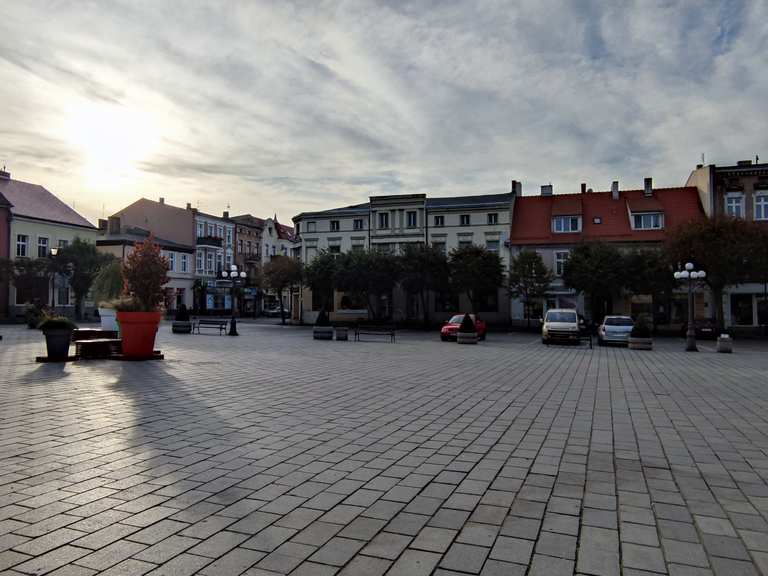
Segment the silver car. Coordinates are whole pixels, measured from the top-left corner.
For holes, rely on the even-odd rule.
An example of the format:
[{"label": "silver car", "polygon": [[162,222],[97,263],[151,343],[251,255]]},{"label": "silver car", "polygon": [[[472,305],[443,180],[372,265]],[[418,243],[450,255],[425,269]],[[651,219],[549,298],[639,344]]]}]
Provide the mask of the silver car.
[{"label": "silver car", "polygon": [[610,343],[616,343],[627,344],[629,337],[634,325],[633,319],[628,316],[606,316],[601,324],[598,328],[598,344],[603,345]]}]

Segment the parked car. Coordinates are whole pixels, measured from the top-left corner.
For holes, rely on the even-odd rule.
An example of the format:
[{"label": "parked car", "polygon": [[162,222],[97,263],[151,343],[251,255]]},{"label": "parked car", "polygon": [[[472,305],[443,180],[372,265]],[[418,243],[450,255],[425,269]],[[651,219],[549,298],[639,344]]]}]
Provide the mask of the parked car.
[{"label": "parked car", "polygon": [[[458,330],[464,317],[464,314],[456,314],[446,321],[442,327],[440,336],[442,341],[456,340]],[[482,320],[476,318],[475,314],[470,314],[470,316],[475,323],[478,339],[485,340],[487,331],[486,323]]]},{"label": "parked car", "polygon": [[628,316],[613,315],[606,316],[598,328],[598,345],[604,345],[608,343],[613,343],[628,344],[630,334],[634,325],[633,319]]},{"label": "parked car", "polygon": [[585,322],[580,319],[575,309],[552,309],[547,311],[542,322],[542,343],[547,344],[553,341],[579,342],[582,333],[586,328]]},{"label": "parked car", "polygon": [[[719,336],[715,320],[711,319],[697,319],[695,322],[695,330],[696,338],[714,340]],[[686,321],[681,328],[681,336],[685,339],[687,332],[687,328],[688,324]]]},{"label": "parked car", "polygon": [[[262,311],[262,316],[269,317],[281,317],[281,311],[279,305],[266,308]],[[287,316],[287,311],[286,314]]]}]

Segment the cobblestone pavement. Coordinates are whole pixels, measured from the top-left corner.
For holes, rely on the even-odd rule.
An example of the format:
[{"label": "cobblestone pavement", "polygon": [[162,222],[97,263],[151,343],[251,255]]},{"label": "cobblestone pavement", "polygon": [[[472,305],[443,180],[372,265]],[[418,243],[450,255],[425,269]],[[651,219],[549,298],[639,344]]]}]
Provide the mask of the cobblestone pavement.
[{"label": "cobblestone pavement", "polygon": [[544,347],[531,335],[493,335],[476,347],[438,342],[436,335],[403,334],[397,344],[313,341],[307,329],[242,324],[240,337],[170,335],[165,325],[159,341],[167,360],[141,363],[96,361],[57,365],[32,362],[43,349],[40,333],[16,327],[0,327],[0,512],[0,574],[217,575],[505,575],[727,575],[768,574],[768,345],[738,343],[735,355],[715,354],[709,344],[699,355],[682,353],[682,340],[660,341],[653,352],[577,347]]}]

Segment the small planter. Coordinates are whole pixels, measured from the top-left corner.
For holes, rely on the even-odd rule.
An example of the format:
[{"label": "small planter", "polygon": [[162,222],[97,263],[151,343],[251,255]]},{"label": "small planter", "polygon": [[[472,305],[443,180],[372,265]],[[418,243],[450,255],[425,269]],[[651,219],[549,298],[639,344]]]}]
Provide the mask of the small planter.
[{"label": "small planter", "polygon": [[478,336],[476,332],[462,332],[458,331],[457,334],[457,344],[477,344],[478,340]]},{"label": "small planter", "polygon": [[117,313],[115,309],[111,308],[105,308],[99,307],[98,310],[100,319],[101,329],[103,330],[116,331],[120,330],[117,321]]},{"label": "small planter", "polygon": [[49,360],[66,360],[68,357],[69,348],[72,337],[73,330],[68,328],[66,329],[48,329],[43,331],[46,341],[47,355]]},{"label": "small planter", "polygon": [[119,311],[116,316],[121,328],[123,355],[127,358],[150,358],[153,354],[156,334],[161,317],[161,312],[135,312]]},{"label": "small planter", "polygon": [[313,338],[319,340],[333,340],[334,334],[334,330],[332,326],[314,326],[313,329]]},{"label": "small planter", "polygon": [[348,328],[346,327],[336,327],[335,330],[335,336],[337,341],[347,341],[348,339]]},{"label": "small planter", "polygon": [[722,334],[717,338],[717,342],[716,351],[719,353],[733,353],[733,341],[731,337],[726,334]]},{"label": "small planter", "polygon": [[635,350],[653,350],[653,338],[648,338],[630,337],[628,340],[628,348]]}]

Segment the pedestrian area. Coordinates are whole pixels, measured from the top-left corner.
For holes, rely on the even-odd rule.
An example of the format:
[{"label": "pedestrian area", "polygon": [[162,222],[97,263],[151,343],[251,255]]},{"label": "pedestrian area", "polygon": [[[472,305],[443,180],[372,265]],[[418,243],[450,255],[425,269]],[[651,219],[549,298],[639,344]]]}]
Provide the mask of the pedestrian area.
[{"label": "pedestrian area", "polygon": [[477,347],[440,342],[437,334],[403,333],[396,343],[314,341],[308,328],[239,324],[240,337],[172,335],[164,325],[158,341],[166,360],[134,363],[113,361],[35,364],[44,347],[40,333],[3,325],[0,346],[0,574],[113,575],[402,575],[672,575],[679,576],[768,574],[768,344],[736,342],[735,355],[716,354],[709,343],[697,355],[683,352],[683,340],[661,340],[650,353],[616,348],[544,347],[534,335],[491,335]]}]

